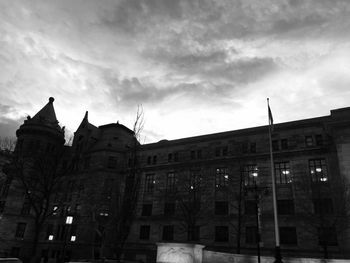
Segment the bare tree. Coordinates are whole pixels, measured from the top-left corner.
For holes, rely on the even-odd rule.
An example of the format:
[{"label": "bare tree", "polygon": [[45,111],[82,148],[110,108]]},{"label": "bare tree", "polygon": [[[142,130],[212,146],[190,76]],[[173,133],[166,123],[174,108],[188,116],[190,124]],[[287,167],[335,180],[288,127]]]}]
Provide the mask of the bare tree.
[{"label": "bare tree", "polygon": [[339,244],[339,237],[349,228],[350,212],[350,184],[343,178],[335,176],[331,177],[326,173],[326,168],[316,167],[315,169],[311,169],[311,176],[296,176],[295,181],[295,186],[298,192],[298,208],[303,217],[304,230],[319,240],[319,245],[322,246],[323,256],[326,260],[329,256],[329,247]]},{"label": "bare tree", "polygon": [[16,138],[14,137],[1,137],[0,135],[0,150],[6,150],[12,152],[14,151],[16,144]]},{"label": "bare tree", "polygon": [[31,260],[34,262],[38,256],[37,251],[39,236],[45,224],[51,215],[55,212],[52,208],[55,195],[62,190],[62,184],[66,175],[68,174],[68,168],[63,168],[62,165],[63,147],[59,153],[51,154],[34,154],[31,156],[22,157],[17,155],[14,155],[11,163],[4,168],[4,171],[11,180],[13,185],[19,192],[24,193],[27,209],[32,212],[28,216],[32,218],[34,225],[34,232],[31,251]]}]

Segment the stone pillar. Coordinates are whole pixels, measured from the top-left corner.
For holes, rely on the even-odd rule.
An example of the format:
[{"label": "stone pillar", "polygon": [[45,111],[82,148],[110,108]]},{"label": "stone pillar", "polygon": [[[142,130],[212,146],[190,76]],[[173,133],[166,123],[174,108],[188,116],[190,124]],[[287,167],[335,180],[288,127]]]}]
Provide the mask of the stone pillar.
[{"label": "stone pillar", "polygon": [[203,251],[204,246],[199,244],[179,243],[157,243],[157,263],[202,263]]}]

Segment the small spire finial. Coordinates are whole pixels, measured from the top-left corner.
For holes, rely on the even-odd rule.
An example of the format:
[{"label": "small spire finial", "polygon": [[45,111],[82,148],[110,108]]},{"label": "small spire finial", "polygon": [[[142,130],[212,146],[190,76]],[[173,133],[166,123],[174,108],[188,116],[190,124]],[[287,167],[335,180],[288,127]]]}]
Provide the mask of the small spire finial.
[{"label": "small spire finial", "polygon": [[86,111],[84,118],[85,119],[87,120],[88,118],[88,111]]},{"label": "small spire finial", "polygon": [[52,97],[49,98],[49,103],[53,103],[54,102],[54,98]]}]

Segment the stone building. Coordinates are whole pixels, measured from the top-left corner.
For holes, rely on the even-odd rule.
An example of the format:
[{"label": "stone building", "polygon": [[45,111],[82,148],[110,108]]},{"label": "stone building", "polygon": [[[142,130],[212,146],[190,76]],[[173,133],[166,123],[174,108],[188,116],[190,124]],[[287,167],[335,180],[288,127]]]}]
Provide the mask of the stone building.
[{"label": "stone building", "polygon": [[[260,233],[260,249],[262,254],[271,255],[274,247],[274,235],[268,127],[264,126],[180,139],[140,145],[136,143],[133,131],[118,123],[109,124],[97,127],[89,123],[87,112],[75,134],[72,146],[64,146],[64,130],[58,124],[53,107],[53,98],[32,118],[28,118],[17,132],[18,142],[14,155],[33,154],[41,151],[47,155],[61,149],[60,168],[67,171],[63,178],[63,187],[59,189],[50,203],[50,214],[40,232],[38,250],[40,255],[49,260],[61,259],[63,254],[68,258],[84,258],[115,257],[116,242],[121,232],[116,231],[116,226],[125,210],[121,205],[128,179],[133,170],[139,179],[135,215],[123,228],[128,233],[123,256],[130,259],[154,260],[157,241],[202,243],[210,250],[256,254],[258,233]],[[350,107],[331,111],[330,115],[311,119],[275,124],[272,139],[276,179],[281,246],[283,255],[321,256],[326,253],[331,257],[349,257],[347,250],[349,246],[349,200],[347,184],[350,179]],[[0,199],[5,201],[0,222],[1,240],[0,253],[16,256],[27,257],[33,238],[33,213],[20,190],[12,183],[7,196]]]}]

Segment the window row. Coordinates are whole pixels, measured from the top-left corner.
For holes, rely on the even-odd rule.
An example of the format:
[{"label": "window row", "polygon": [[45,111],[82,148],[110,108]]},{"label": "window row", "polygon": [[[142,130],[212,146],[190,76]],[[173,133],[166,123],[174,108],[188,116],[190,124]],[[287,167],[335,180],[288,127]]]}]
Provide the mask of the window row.
[{"label": "window row", "polygon": [[[333,227],[325,227],[323,228],[318,228],[318,242],[320,246],[326,244],[332,246],[338,245],[336,232]],[[296,227],[279,227],[280,239],[280,243],[283,245],[297,245],[298,243]],[[215,242],[229,242],[229,226],[215,226],[214,232],[215,230],[214,238]],[[245,229],[245,244],[255,244],[259,241],[259,237],[258,232],[256,226],[247,226]],[[200,226],[192,226],[187,228],[187,241],[200,241]],[[167,241],[174,241],[174,225],[164,225],[162,231],[162,240]],[[150,240],[151,232],[151,225],[141,225],[139,231],[139,240]]]},{"label": "window row", "polygon": [[[313,213],[321,215],[333,214],[333,204],[332,199],[328,198],[322,198],[318,199],[312,199],[313,207]],[[295,215],[295,205],[293,200],[289,199],[283,199],[281,200],[277,200],[277,210],[279,215]],[[214,215],[229,215],[229,201],[214,201]],[[246,200],[244,203],[244,214],[249,215],[256,215],[258,207],[255,200]],[[163,215],[166,216],[171,216],[175,214],[176,204],[175,202],[164,202]],[[152,216],[153,205],[152,203],[147,203],[142,205],[141,216]]]},{"label": "window row", "polygon": [[[309,165],[309,173],[313,182],[324,182],[328,181],[328,173],[326,160],[322,158],[323,159],[312,159],[308,161]],[[286,161],[287,162],[275,162],[274,166],[275,178],[277,184],[287,184],[292,183],[293,180],[290,162]],[[257,182],[259,175],[259,169],[257,164],[250,164],[248,165],[244,165],[241,170],[245,186],[254,186]],[[228,186],[230,175],[227,167],[219,167],[215,169],[215,188],[217,189]],[[168,172],[166,178],[166,191],[169,192],[177,190],[176,186],[178,181],[176,172]],[[190,173],[190,178],[188,184],[190,189],[198,188],[202,177],[200,170],[192,170]],[[146,174],[144,188],[146,193],[151,193],[154,191],[156,182],[154,173],[150,174]],[[187,183],[182,181],[183,185]]]},{"label": "window row", "polygon": [[43,142],[39,140],[32,140],[26,141],[25,148],[24,145],[24,141],[23,139],[19,139],[16,145],[16,151],[22,151],[24,147],[28,152],[36,153],[40,151],[44,151],[46,153],[54,153],[56,149],[56,147],[55,145],[51,143],[47,143],[44,145],[43,146]]},{"label": "window row", "polygon": [[[304,146],[307,147],[320,146],[324,145],[324,139],[322,134],[317,134],[315,135],[308,135],[304,136]],[[273,151],[287,150],[292,148],[292,144],[296,144],[292,142],[287,138],[281,138],[283,139],[277,139],[272,141],[272,147]],[[243,153],[257,153],[257,146],[256,142],[250,142],[246,141],[241,143],[239,148],[239,152]],[[215,153],[213,153],[215,157],[224,157],[229,155],[229,149],[227,145],[223,146],[218,146],[213,149]],[[191,160],[201,159],[204,157],[202,149],[198,149],[194,150],[190,150],[188,153]],[[167,158],[168,163],[175,162],[179,162],[179,152],[172,152],[168,154],[168,160]],[[157,155],[147,156],[147,165],[153,165],[157,164]]]}]

